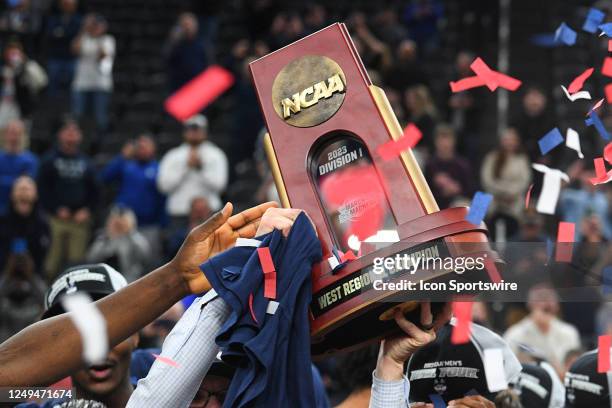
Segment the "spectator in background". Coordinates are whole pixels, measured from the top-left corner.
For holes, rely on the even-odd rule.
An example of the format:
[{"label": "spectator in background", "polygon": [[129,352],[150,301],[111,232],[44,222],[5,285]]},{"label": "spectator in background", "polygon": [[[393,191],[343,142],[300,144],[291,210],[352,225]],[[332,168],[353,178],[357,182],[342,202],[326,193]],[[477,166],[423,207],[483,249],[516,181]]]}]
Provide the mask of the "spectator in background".
[{"label": "spectator in background", "polygon": [[32,256],[35,273],[42,275],[44,260],[50,245],[50,235],[48,222],[38,204],[38,196],[36,184],[30,176],[20,176],[14,183],[11,194],[11,202],[7,214],[0,218],[0,271],[4,270],[8,258],[18,248],[22,248]]},{"label": "spectator in background", "polygon": [[49,77],[49,86],[48,91],[50,96],[55,97],[62,91],[67,91],[73,79],[76,59],[72,51],[72,43],[79,33],[81,26],[81,17],[77,10],[77,0],[58,0],[58,11],[50,16],[47,21],[44,38],[45,42],[45,49],[47,56],[47,66]]},{"label": "spectator in background", "polygon": [[151,252],[149,244],[145,237],[137,231],[137,222],[133,210],[119,205],[112,208],[107,218],[105,228],[96,238],[87,252],[86,261],[92,263],[105,263],[118,270],[123,274],[128,282],[133,282],[142,276],[146,268]]},{"label": "spectator in background", "polygon": [[182,13],[178,18],[177,23],[172,29],[164,47],[164,54],[167,60],[168,72],[168,79],[170,88],[170,92],[173,92],[203,71],[210,63],[210,56],[205,43],[198,35],[199,27],[197,17],[192,13]]},{"label": "spectator in background", "polygon": [[185,122],[184,134],[184,143],[166,153],[161,161],[157,183],[160,191],[167,195],[167,210],[173,224],[172,229],[179,229],[186,226],[192,200],[196,197],[203,197],[207,199],[210,208],[214,211],[222,207],[220,195],[226,188],[228,177],[228,161],[224,152],[213,143],[207,140],[208,136],[208,121],[204,115],[196,115]]},{"label": "spectator in background", "polygon": [[0,34],[4,36],[16,36],[22,43],[26,45],[26,48],[30,53],[35,51],[34,42],[41,26],[42,15],[39,4],[33,4],[32,0],[11,0],[6,2],[6,10],[0,14]]},{"label": "spectator in background", "polygon": [[432,142],[435,128],[437,123],[438,115],[435,105],[429,90],[425,85],[417,85],[407,89],[404,95],[404,101],[408,115],[408,121],[414,123],[422,133],[423,137],[423,143],[427,148],[429,155],[433,150]]},{"label": "spectator in background", "polygon": [[361,12],[354,12],[349,17],[347,23],[351,32],[355,33],[353,40],[359,54],[368,70],[376,70],[382,72],[389,70],[392,65],[393,61],[391,49],[387,44],[376,37],[372,32],[368,26],[365,14]]},{"label": "spectator in background", "polygon": [[147,239],[151,248],[151,256],[158,256],[161,252],[162,229],[165,225],[167,220],[165,205],[165,196],[158,190],[157,181],[159,170],[159,163],[156,159],[156,143],[149,134],[142,134],[133,142],[129,142],[123,147],[122,152],[103,169],[101,177],[104,182],[118,182],[119,190],[115,203],[131,209],[136,215],[139,232]]},{"label": "spectator in background", "polygon": [[580,347],[580,336],[575,327],[558,318],[559,304],[557,294],[553,288],[545,285],[535,285],[528,292],[528,303],[529,315],[519,322],[508,328],[504,335],[504,339],[508,342],[511,348],[518,354],[520,350],[519,345],[523,344],[533,349],[546,358],[549,363],[554,367],[558,374],[562,376],[564,358],[569,351]]},{"label": "spectator in background", "polygon": [[542,161],[549,164],[550,155],[542,157],[537,143],[539,139],[552,129],[555,125],[553,117],[548,107],[548,98],[542,90],[536,87],[531,87],[526,90],[522,100],[522,110],[513,121],[513,125],[519,132],[522,136],[524,145],[531,161]]},{"label": "spectator in background", "polygon": [[41,203],[50,216],[52,242],[47,259],[46,268],[49,277],[53,278],[65,262],[77,262],[84,256],[90,236],[92,213],[96,205],[98,187],[95,172],[88,157],[79,152],[82,139],[81,131],[74,119],[67,119],[59,131],[58,136],[58,145],[42,161],[39,173],[38,181]]},{"label": "spectator in background", "polygon": [[[559,209],[563,220],[567,222],[578,223],[589,213],[597,214],[602,222],[603,234],[608,239],[612,239],[612,219],[609,215],[610,206],[608,198],[604,191],[591,183],[590,179],[595,177],[594,171],[585,168],[580,161],[581,169],[577,171],[577,176],[578,182],[572,184],[561,191],[559,202]],[[580,241],[582,237],[582,230],[577,228],[575,237],[576,241]]]},{"label": "spectator in background", "polygon": [[431,186],[432,192],[441,209],[449,207],[455,198],[468,198],[472,196],[474,189],[474,176],[468,161],[464,158],[457,155],[455,151],[456,143],[456,137],[453,129],[447,125],[437,125],[434,138],[435,150],[433,155],[429,159],[425,167],[425,176]]},{"label": "spectator in background", "polygon": [[[446,99],[448,108],[448,120],[459,136],[459,140],[458,151],[468,157],[477,157],[483,153],[481,145],[483,141],[479,136],[481,114],[485,101],[486,96],[482,89],[477,88],[466,91],[448,94]],[[459,79],[475,75],[470,67],[475,58],[473,53],[466,51],[462,51],[457,54],[455,62],[455,66],[450,78],[453,81]]]},{"label": "spectator in background", "polygon": [[30,253],[23,246],[12,250],[4,267],[0,281],[0,341],[3,341],[37,320],[44,309],[44,295],[46,287],[43,281],[35,272],[34,262]]},{"label": "spectator in background", "polygon": [[306,35],[311,34],[323,28],[327,25],[327,12],[324,6],[320,4],[309,4],[306,8],[306,13],[304,19],[304,34]]},{"label": "spectator in background", "polygon": [[521,141],[516,129],[507,128],[502,135],[499,147],[486,155],[481,169],[481,180],[484,190],[493,195],[493,201],[489,209],[490,213],[490,225],[494,226],[493,233],[496,239],[502,239],[514,235],[518,230],[518,220],[523,210],[525,193],[531,182],[531,171],[529,158],[521,150]]},{"label": "spectator in background", "polygon": [[23,121],[15,119],[10,121],[4,129],[3,134],[3,148],[0,152],[0,215],[6,214],[9,206],[9,197],[13,183],[20,175],[28,175],[35,178],[38,165],[38,158],[28,150],[26,150],[27,138]]},{"label": "spectator in background", "polygon": [[203,197],[195,197],[191,202],[187,225],[182,228],[179,228],[175,230],[168,240],[167,254],[167,258],[171,258],[175,255],[190,231],[198,225],[210,217],[212,213],[207,199]]},{"label": "spectator in background", "polygon": [[5,127],[10,120],[19,118],[28,119],[30,116],[38,100],[39,93],[47,84],[47,78],[46,74],[40,65],[25,54],[21,43],[15,40],[11,40],[5,46],[3,54],[2,66],[0,68],[0,128]]},{"label": "spectator in background", "polygon": [[98,138],[108,130],[108,107],[113,86],[112,70],[115,54],[115,40],[113,36],[107,33],[108,25],[106,19],[100,15],[94,14],[89,14],[85,18],[81,32],[74,40],[72,44],[73,53],[78,56],[74,80],[72,84],[72,112],[78,118],[82,117],[89,108],[93,109],[98,134]]},{"label": "spectator in background", "polygon": [[385,84],[404,94],[407,88],[417,85],[429,85],[429,79],[427,74],[423,69],[417,57],[417,46],[415,42],[408,39],[403,39],[399,44],[396,49],[393,63],[384,74],[384,80]]},{"label": "spectator in background", "polygon": [[427,53],[431,52],[439,46],[439,34],[438,23],[444,16],[444,8],[442,3],[436,0],[419,0],[411,2],[405,7],[402,18],[403,22],[408,28],[410,37],[418,43],[420,48]]}]

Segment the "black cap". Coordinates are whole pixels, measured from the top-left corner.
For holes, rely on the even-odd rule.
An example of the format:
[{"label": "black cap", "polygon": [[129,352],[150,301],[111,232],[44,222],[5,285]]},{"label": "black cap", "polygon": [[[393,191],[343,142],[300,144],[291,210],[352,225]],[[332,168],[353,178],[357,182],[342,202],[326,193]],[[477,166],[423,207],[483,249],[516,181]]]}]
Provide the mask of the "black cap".
[{"label": "black cap", "polygon": [[469,342],[462,344],[451,344],[451,337],[454,320],[440,329],[434,341],[417,351],[410,359],[408,363],[407,377],[410,383],[410,402],[430,402],[430,394],[438,394],[447,402],[469,395],[480,395],[492,401],[497,393],[489,391],[484,366],[484,349],[502,349],[503,359],[499,364],[503,364],[506,381],[511,382],[517,378],[521,368],[520,363],[507,344],[499,335],[484,327],[473,323]]},{"label": "black cap", "polygon": [[59,314],[66,313],[60,301],[63,295],[77,292],[84,292],[90,295],[94,301],[127,286],[127,281],[118,271],[106,264],[102,263],[94,264],[81,265],[69,268],[59,275],[48,290],[45,296],[45,311],[42,316],[43,319],[51,317]]},{"label": "black cap", "polygon": [[553,367],[544,361],[534,364],[523,364],[523,369],[519,375],[518,379],[512,384],[513,388],[519,396],[523,408],[563,408],[565,397],[565,389]]},{"label": "black cap", "polygon": [[572,365],[565,376],[566,397],[565,402],[565,408],[608,408],[612,407],[612,401],[610,393],[610,389],[612,381],[612,372],[602,373],[598,373],[597,369],[598,363],[598,349],[586,353],[579,357]]}]

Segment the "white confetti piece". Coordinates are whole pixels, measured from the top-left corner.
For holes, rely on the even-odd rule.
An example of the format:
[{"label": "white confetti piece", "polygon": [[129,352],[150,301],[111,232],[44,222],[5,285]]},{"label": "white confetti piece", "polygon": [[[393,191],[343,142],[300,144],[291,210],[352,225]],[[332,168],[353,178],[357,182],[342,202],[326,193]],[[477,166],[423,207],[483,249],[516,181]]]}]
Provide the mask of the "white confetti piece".
[{"label": "white confetti piece", "polygon": [[544,173],[544,179],[542,189],[537,203],[536,210],[540,213],[554,215],[561,188],[561,181],[563,180],[569,183],[569,178],[567,174],[557,169],[553,169],[541,164],[533,164],[532,166],[534,170]]},{"label": "white confetti piece", "polygon": [[506,389],[508,385],[505,375],[503,352],[500,348],[484,349],[484,368],[489,392],[497,392]]},{"label": "white confetti piece", "polygon": [[92,300],[87,294],[81,292],[77,292],[73,294],[64,296],[61,300],[61,304],[68,313],[70,317],[80,334],[82,340],[83,356],[84,360],[89,364],[100,363],[106,359],[108,352],[108,340],[106,328],[106,321],[101,313],[94,304]]},{"label": "white confetti piece", "polygon": [[238,237],[236,241],[235,246],[238,247],[259,247],[261,243],[261,241],[254,239]]},{"label": "white confetti piece", "polygon": [[570,94],[566,87],[562,85],[561,86],[566,96],[569,100],[573,102],[580,99],[585,99],[590,100],[591,96],[589,92],[587,91],[583,91],[575,92],[574,94]]},{"label": "white confetti piece", "polygon": [[379,230],[376,234],[369,237],[364,242],[391,242],[391,243],[400,241],[399,236],[396,230]]},{"label": "white confetti piece", "polygon": [[581,150],[581,146],[578,132],[571,128],[568,128],[566,134],[566,147],[576,151],[580,159],[581,159],[585,158]]},{"label": "white confetti piece", "polygon": [[328,258],[328,262],[330,266],[331,269],[334,270],[340,264],[338,260],[335,256],[333,256]]}]

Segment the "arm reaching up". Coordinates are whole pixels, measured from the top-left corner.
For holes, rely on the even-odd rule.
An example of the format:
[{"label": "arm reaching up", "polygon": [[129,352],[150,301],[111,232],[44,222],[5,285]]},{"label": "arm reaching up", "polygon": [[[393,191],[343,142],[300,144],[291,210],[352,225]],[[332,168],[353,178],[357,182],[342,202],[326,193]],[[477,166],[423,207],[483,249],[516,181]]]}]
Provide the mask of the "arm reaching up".
[{"label": "arm reaching up", "polygon": [[[262,216],[268,208],[275,207],[276,203],[268,202],[232,216],[232,205],[228,204],[205,222],[192,230],[173,260],[113,294],[98,300],[95,304],[106,320],[109,347],[113,347],[152,321],[183,297],[191,293],[200,293],[211,288],[198,266],[207,259],[232,246],[238,237],[250,238],[255,236]],[[82,348],[80,335],[71,320],[69,314],[65,313],[30,325],[0,345],[0,386],[27,386],[52,384],[82,366]]]}]

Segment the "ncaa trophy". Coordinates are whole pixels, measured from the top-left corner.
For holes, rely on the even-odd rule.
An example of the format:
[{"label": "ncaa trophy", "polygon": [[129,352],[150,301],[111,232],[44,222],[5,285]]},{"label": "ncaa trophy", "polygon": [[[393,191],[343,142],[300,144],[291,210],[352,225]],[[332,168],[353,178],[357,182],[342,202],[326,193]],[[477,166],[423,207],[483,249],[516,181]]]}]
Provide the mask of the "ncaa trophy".
[{"label": "ncaa trophy", "polygon": [[[409,320],[418,321],[418,299],[431,299],[428,293],[411,293],[408,300],[405,292],[392,290],[381,291],[373,289],[372,268],[375,259],[394,255],[456,257],[479,253],[491,260],[484,271],[499,260],[496,253],[489,248],[485,224],[474,225],[466,221],[467,207],[440,210],[411,151],[404,151],[394,159],[384,160],[376,151],[377,147],[402,136],[402,130],[382,89],[372,84],[344,24],[336,23],[252,62],[250,69],[268,132],[263,143],[283,208],[301,208],[307,212],[315,225],[323,249],[323,260],[312,270],[311,337],[313,356],[352,348],[381,338],[398,330],[392,316],[399,304]],[[338,253],[351,251],[346,239],[351,232],[351,221],[360,218],[378,219],[377,228],[396,231],[399,240],[381,247],[364,244],[356,258],[336,269],[327,260]],[[397,273],[391,279],[442,281],[456,274],[449,270]],[[434,315],[444,303],[431,303]],[[353,174],[353,179],[340,179],[346,174]],[[337,200],[340,189],[344,196]]]}]

